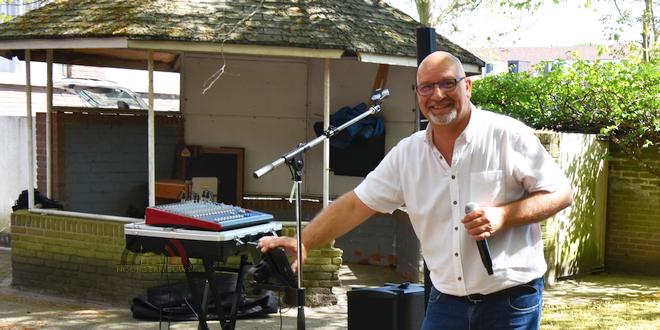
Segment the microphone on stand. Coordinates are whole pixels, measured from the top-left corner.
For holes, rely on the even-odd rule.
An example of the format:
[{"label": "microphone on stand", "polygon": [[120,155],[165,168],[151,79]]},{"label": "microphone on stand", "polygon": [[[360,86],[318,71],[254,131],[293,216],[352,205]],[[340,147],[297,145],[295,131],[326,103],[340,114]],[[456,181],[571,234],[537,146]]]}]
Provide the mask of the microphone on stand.
[{"label": "microphone on stand", "polygon": [[[488,243],[486,239],[481,240],[476,242],[481,259],[483,264],[487,271],[488,275],[493,275],[492,262],[491,258]],[[479,208],[479,204],[472,202],[466,204],[465,210],[465,214],[471,213],[473,211]]]},{"label": "microphone on stand", "polygon": [[372,93],[371,100],[372,101],[374,102],[381,101],[388,97],[390,94],[388,89],[377,89]]}]

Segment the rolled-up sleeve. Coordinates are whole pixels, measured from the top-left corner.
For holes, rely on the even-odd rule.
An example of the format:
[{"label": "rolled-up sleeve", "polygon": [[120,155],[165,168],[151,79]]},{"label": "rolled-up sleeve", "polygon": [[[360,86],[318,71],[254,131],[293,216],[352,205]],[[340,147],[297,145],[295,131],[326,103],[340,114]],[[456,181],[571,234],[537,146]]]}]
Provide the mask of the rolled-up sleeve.
[{"label": "rolled-up sleeve", "polygon": [[354,190],[359,199],[366,205],[373,210],[383,213],[391,213],[403,204],[404,202],[401,186],[401,182],[399,166],[401,166],[400,157],[398,151],[400,146],[396,146],[387,154],[381,162]]},{"label": "rolled-up sleeve", "polygon": [[528,134],[523,134],[519,135],[514,146],[514,154],[517,159],[513,162],[514,166],[513,174],[517,181],[521,183],[526,191],[530,193],[541,191],[553,192],[565,187],[569,186],[569,182],[563,171],[533,133],[530,129]]}]

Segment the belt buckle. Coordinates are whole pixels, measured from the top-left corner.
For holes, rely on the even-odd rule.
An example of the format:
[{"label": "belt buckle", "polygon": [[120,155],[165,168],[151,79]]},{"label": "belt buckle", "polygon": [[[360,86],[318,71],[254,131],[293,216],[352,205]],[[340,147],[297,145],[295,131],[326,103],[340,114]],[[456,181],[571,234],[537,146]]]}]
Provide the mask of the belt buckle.
[{"label": "belt buckle", "polygon": [[469,301],[473,303],[478,303],[483,301],[484,299],[484,295],[478,294],[472,294],[466,296]]}]

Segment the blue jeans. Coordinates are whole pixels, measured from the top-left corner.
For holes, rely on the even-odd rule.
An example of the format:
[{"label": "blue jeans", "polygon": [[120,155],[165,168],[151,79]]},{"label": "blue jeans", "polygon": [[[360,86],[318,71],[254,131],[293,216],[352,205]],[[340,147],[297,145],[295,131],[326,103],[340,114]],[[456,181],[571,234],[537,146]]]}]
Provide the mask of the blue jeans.
[{"label": "blue jeans", "polygon": [[497,294],[493,296],[486,296],[480,301],[463,297],[458,297],[441,293],[434,288],[430,292],[428,305],[422,327],[423,330],[447,329],[465,330],[490,329],[516,330],[539,329],[541,320],[542,302],[542,295],[544,287],[543,277],[519,286],[512,290],[508,290],[503,294]]}]

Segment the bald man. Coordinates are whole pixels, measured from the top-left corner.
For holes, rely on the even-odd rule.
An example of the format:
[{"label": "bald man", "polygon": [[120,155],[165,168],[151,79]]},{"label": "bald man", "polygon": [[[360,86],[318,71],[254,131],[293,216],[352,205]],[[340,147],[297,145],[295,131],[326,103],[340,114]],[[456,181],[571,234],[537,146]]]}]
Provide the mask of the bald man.
[{"label": "bald man", "polygon": [[[573,203],[569,181],[529,128],[515,119],[478,109],[470,101],[472,86],[457,58],[447,52],[435,52],[425,58],[418,68],[416,89],[420,110],[429,121],[427,128],[400,141],[381,162],[354,190],[343,195],[315,217],[303,232],[301,254],[304,262],[307,250],[327,243],[353,229],[377,212],[390,213],[405,204],[413,229],[421,243],[423,256],[430,271],[432,288],[422,329],[538,329],[540,324],[544,283],[543,277],[547,267],[544,259],[540,222]],[[296,256],[297,243],[294,238],[282,237],[264,237],[258,243],[263,253],[280,245]],[[488,275],[483,265],[475,241],[487,239],[489,244],[494,274]],[[465,215],[465,205],[472,201],[481,207]]]}]

